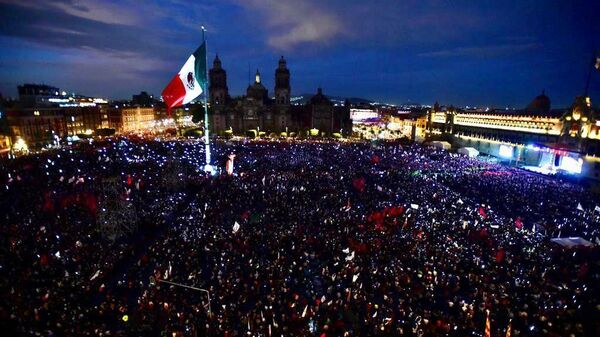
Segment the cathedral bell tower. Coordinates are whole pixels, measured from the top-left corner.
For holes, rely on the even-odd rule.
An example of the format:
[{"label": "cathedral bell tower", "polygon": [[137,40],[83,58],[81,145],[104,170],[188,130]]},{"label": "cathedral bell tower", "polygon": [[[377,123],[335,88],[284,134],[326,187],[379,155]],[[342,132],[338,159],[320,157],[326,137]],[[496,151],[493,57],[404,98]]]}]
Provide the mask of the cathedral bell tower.
[{"label": "cathedral bell tower", "polygon": [[278,67],[275,72],[275,97],[276,105],[290,105],[290,96],[291,92],[290,81],[290,72],[286,65],[286,61],[282,55],[279,61]]},{"label": "cathedral bell tower", "polygon": [[221,62],[217,54],[213,62],[213,66],[209,72],[209,77],[210,83],[209,90],[210,104],[213,106],[221,106],[226,104],[229,96],[228,91],[226,76],[226,71],[222,67]]}]

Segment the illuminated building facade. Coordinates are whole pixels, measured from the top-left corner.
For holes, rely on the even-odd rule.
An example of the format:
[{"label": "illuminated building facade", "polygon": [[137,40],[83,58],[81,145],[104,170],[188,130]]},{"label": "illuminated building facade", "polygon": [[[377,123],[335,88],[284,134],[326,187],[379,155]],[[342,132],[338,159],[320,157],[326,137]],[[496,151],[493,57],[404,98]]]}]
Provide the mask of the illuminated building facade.
[{"label": "illuminated building facade", "polygon": [[50,144],[67,136],[68,132],[66,120],[63,113],[63,109],[49,108],[51,109],[20,109],[7,112],[8,119],[12,134],[15,139],[23,139],[26,144],[31,148],[40,148],[46,145]]},{"label": "illuminated building facade", "polygon": [[218,56],[213,60],[213,65],[209,72],[209,95],[210,99],[209,116],[209,122],[212,132],[223,135],[228,132],[235,134],[245,134],[252,132],[258,135],[281,135],[306,131],[313,128],[318,129],[320,134],[330,135],[337,133],[349,134],[351,129],[348,106],[335,106],[323,93],[320,88],[307,105],[291,105],[291,95],[290,74],[285,58],[281,57],[275,70],[275,78],[274,97],[270,99],[267,87],[263,85],[260,73],[257,69],[253,82],[247,88],[245,96],[235,98],[231,98],[228,91],[226,73]]},{"label": "illuminated building facade", "polygon": [[0,157],[5,157],[9,154],[12,142],[11,141],[10,136],[4,135],[0,135]]},{"label": "illuminated building facade", "polygon": [[427,127],[427,115],[424,113],[414,112],[410,112],[405,114],[395,114],[389,115],[386,119],[387,123],[386,128],[389,130],[393,130],[400,134],[402,137],[407,138],[415,142],[421,143],[425,140]]},{"label": "illuminated building facade", "polygon": [[107,100],[100,98],[95,98],[72,94],[62,91],[58,88],[46,85],[34,84],[26,84],[18,86],[19,100],[19,104],[21,108],[55,108],[90,107],[94,107],[98,105],[107,104]]},{"label": "illuminated building facade", "polygon": [[422,109],[418,107],[414,107],[407,109],[400,109],[388,106],[367,108],[363,106],[360,108],[351,108],[350,112],[353,125],[353,136],[364,139],[388,139],[390,140],[403,138],[420,143],[424,141],[427,134],[427,113]]},{"label": "illuminated building facade", "polygon": [[38,148],[56,141],[69,136],[92,136],[96,130],[102,127],[102,115],[107,106],[95,106],[93,107],[80,107],[58,108],[54,107],[46,108],[20,108],[7,111],[8,120],[13,136],[23,138],[31,148]]},{"label": "illuminated building facade", "polygon": [[9,126],[7,116],[4,110],[3,105],[2,98],[0,95],[0,157],[5,157],[9,154],[12,143],[11,134],[11,130]]},{"label": "illuminated building facade", "polygon": [[353,124],[359,124],[373,122],[379,122],[381,117],[379,112],[377,109],[367,108],[350,108],[350,118]]},{"label": "illuminated building facade", "polygon": [[103,118],[107,119],[108,100],[100,98],[95,98],[72,94],[68,94],[58,88],[46,85],[34,84],[25,84],[18,87],[19,101],[6,110],[13,143],[17,138],[23,140],[30,148],[35,149],[48,145],[54,145],[66,138],[72,136],[91,136],[99,128],[103,127]]},{"label": "illuminated building facade", "polygon": [[[52,99],[61,98],[63,93],[59,88],[42,84],[24,84],[17,87],[19,98],[20,103],[25,107],[31,107],[48,106],[53,104]],[[63,95],[66,96],[66,91]]]},{"label": "illuminated building facade", "polygon": [[95,131],[97,129],[102,127],[102,118],[104,107],[79,107],[77,108],[72,108],[64,109],[63,113],[66,121],[67,129],[67,135],[71,136],[76,135],[92,135]]},{"label": "illuminated building facade", "polygon": [[123,107],[119,109],[111,109],[109,112],[109,127],[116,130],[118,132],[136,132],[150,129],[153,127],[155,119],[155,108],[133,107]]},{"label": "illuminated building facade", "polygon": [[428,114],[427,128],[430,136],[442,135],[451,136],[456,146],[475,147],[479,152],[497,157],[523,167],[544,173],[576,173],[592,179],[600,179],[600,120],[592,110],[589,98],[578,97],[568,110],[550,110],[550,99],[543,93],[537,97],[524,110],[489,110],[467,111],[449,107],[442,108],[437,103]]},{"label": "illuminated building facade", "polygon": [[571,107],[560,119],[562,125],[559,142],[575,149],[586,151],[593,155],[600,155],[600,149],[593,150],[600,139],[600,118],[592,111],[589,97],[583,97],[579,96],[575,101]]},{"label": "illuminated building facade", "polygon": [[0,134],[0,157],[5,157],[9,154],[11,146],[12,143],[10,135]]}]

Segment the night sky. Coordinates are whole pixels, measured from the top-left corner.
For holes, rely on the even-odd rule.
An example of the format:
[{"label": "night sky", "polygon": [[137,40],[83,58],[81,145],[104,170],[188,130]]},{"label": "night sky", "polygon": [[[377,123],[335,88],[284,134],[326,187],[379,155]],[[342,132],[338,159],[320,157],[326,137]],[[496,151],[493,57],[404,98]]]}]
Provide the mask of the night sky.
[{"label": "night sky", "polygon": [[[346,0],[127,0],[111,1],[89,0],[0,0],[0,92],[5,96],[16,96],[16,85],[24,83],[44,83],[86,95],[113,98],[128,98],[142,90],[159,95],[163,88],[201,42],[201,23],[208,28],[209,64],[217,51],[228,73],[228,84],[232,95],[242,94],[248,84],[248,69],[261,69],[263,82],[272,94],[275,68],[280,55],[285,55],[291,72],[292,94],[313,93],[321,85],[326,94],[368,98],[393,103],[415,102],[431,104],[438,99],[442,104],[508,106],[522,108],[545,88],[554,108],[569,106],[575,96],[582,94],[593,50],[600,49],[600,1],[556,0],[533,1],[525,0],[514,1]],[[600,70],[592,76],[591,95],[594,106],[600,102]]]}]

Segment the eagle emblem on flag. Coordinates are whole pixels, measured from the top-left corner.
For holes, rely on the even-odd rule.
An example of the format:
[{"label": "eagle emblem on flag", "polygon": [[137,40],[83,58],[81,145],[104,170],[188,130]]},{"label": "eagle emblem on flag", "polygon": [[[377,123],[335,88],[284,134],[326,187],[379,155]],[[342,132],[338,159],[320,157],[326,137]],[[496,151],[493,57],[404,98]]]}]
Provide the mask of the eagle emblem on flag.
[{"label": "eagle emblem on flag", "polygon": [[188,72],[187,79],[187,85],[190,90],[194,90],[194,74],[192,72]]}]

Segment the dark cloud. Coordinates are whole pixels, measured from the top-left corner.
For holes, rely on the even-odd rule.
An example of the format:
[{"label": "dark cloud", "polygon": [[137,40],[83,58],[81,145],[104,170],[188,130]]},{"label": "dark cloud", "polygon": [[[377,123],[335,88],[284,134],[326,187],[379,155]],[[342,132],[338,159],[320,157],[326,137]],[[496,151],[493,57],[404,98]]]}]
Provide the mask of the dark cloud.
[{"label": "dark cloud", "polygon": [[[266,87],[272,87],[274,69],[279,55],[285,54],[292,72],[294,93],[314,92],[316,86],[321,85],[329,92],[341,95],[362,96],[399,103],[409,99],[428,103],[437,98],[452,100],[453,104],[525,105],[542,87],[553,93],[553,104],[566,105],[581,91],[593,49],[600,49],[600,25],[593,25],[599,4],[575,0],[570,2],[536,0],[516,2],[454,0],[380,0],[362,1],[340,0],[121,0],[0,0],[0,90],[13,93],[21,81],[43,81],[60,86],[68,86],[83,93],[121,98],[143,89],[157,94],[200,42],[200,24],[208,27],[209,59],[218,52],[228,73],[229,86],[233,94],[242,94],[248,83],[248,68],[261,68]],[[592,94],[600,95],[600,80],[592,79]]]},{"label": "dark cloud", "polygon": [[342,23],[335,11],[329,10],[322,6],[319,1],[306,1],[302,2],[294,0],[240,0],[239,3],[247,9],[260,12],[266,24],[269,29],[267,35],[267,44],[274,49],[285,50],[291,50],[301,45],[308,43],[330,43],[342,33]]},{"label": "dark cloud", "polygon": [[160,50],[160,46],[148,39],[147,32],[134,26],[119,24],[110,24],[76,16],[54,8],[42,8],[0,3],[0,34],[24,39],[53,48],[90,48],[108,52],[123,53],[154,53]]}]

